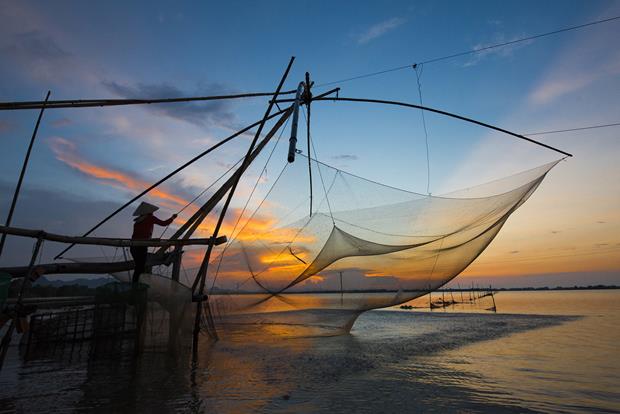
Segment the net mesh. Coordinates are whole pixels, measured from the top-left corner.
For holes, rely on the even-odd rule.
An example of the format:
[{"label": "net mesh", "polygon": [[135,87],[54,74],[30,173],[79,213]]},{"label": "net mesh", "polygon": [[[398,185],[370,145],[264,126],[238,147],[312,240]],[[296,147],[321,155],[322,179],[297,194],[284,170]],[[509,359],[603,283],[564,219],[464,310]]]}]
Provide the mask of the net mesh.
[{"label": "net mesh", "polygon": [[262,201],[220,256],[214,259],[220,266],[210,266],[211,303],[218,322],[223,326],[258,324],[276,326],[314,325],[337,330],[348,330],[360,312],[406,302],[441,286],[463,271],[490,243],[512,213],[528,199],[557,161],[502,179],[443,196],[433,196],[404,191],[355,176],[313,160],[314,210],[309,214],[307,158],[288,165]]}]

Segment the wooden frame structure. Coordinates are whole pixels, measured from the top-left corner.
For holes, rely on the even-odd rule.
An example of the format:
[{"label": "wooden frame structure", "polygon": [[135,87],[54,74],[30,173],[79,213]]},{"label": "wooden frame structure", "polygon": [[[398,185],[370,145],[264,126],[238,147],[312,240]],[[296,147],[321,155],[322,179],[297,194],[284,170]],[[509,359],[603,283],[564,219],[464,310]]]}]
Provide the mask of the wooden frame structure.
[{"label": "wooden frame structure", "polygon": [[[293,120],[287,161],[293,162],[295,158],[298,119],[300,106],[306,105],[308,112],[307,123],[308,166],[310,178],[310,214],[312,214],[312,185],[310,119],[310,103],[319,101],[348,102],[358,102],[406,107],[436,113],[469,122],[519,138],[555,151],[569,157],[571,154],[519,134],[476,120],[438,109],[403,102],[360,98],[342,98],[338,96],[340,88],[335,88],[313,97],[311,90],[313,83],[308,72],[295,91],[281,91],[295,58],[291,57],[275,91],[266,93],[252,93],[203,97],[144,99],[104,99],[49,101],[49,92],[45,101],[12,102],[0,103],[0,110],[41,109],[20,177],[20,184],[23,177],[39,123],[44,109],[94,107],[126,105],[155,104],[263,97],[270,96],[263,118],[238,131],[180,166],[132,198],[95,225],[81,236],[75,237],[46,233],[42,231],[10,227],[11,214],[21,186],[16,189],[13,205],[6,226],[0,226],[2,240],[8,235],[36,238],[37,242],[34,255],[29,266],[0,268],[0,271],[8,272],[15,277],[28,277],[32,272],[36,255],[43,239],[70,244],[53,259],[58,259],[76,244],[88,244],[124,247],[141,245],[160,248],[147,257],[147,266],[173,264],[172,279],[178,281],[183,245],[206,245],[207,249],[192,287],[196,307],[193,348],[197,350],[202,313],[206,312],[209,334],[217,339],[217,333],[212,319],[207,296],[204,292],[209,261],[214,247],[227,241],[226,236],[218,236],[225,216],[240,179],[247,169],[292,114]],[[240,166],[230,177],[170,238],[165,240],[155,239],[140,241],[106,238],[88,237],[91,233],[124,209],[202,157],[255,127],[258,127]],[[129,270],[135,267],[132,260],[110,263],[91,262],[87,263],[55,263],[36,265],[46,273],[107,273]],[[191,237],[205,219],[226,196],[211,238],[191,239]],[[279,117],[271,129],[260,139],[267,121]],[[289,107],[272,113],[273,106],[279,103],[291,103]],[[294,98],[280,99],[282,95],[296,94]],[[166,251],[171,247],[175,249],[171,252]]]}]

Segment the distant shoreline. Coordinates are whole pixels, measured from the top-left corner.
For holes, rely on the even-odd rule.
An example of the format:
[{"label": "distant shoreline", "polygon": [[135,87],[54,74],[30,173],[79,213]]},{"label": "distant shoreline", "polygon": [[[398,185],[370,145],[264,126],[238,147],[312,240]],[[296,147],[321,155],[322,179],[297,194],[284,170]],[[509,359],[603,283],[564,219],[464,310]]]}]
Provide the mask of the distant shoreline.
[{"label": "distant shoreline", "polygon": [[[33,287],[35,291],[43,296],[55,296],[57,289],[65,290],[69,289],[71,292],[65,292],[71,295],[85,295],[94,294],[96,288],[111,282],[110,278],[85,279],[81,279],[70,281],[60,281],[58,280],[50,281],[43,277]],[[491,289],[493,292],[516,291],[561,291],[584,290],[613,290],[620,289],[619,285],[586,285],[588,286],[554,287],[505,287],[497,288],[489,287],[485,288],[481,287],[469,288],[446,288],[433,290],[431,293],[451,292],[489,292]],[[343,293],[350,294],[375,293],[396,293],[398,290],[388,289],[346,290],[323,290],[289,291],[285,294],[339,294]],[[227,289],[220,289],[216,288],[210,293],[215,295],[222,294],[233,294],[237,295],[256,294],[264,294],[264,291],[235,291]],[[405,289],[400,292],[414,292],[428,294],[428,290]]]}]

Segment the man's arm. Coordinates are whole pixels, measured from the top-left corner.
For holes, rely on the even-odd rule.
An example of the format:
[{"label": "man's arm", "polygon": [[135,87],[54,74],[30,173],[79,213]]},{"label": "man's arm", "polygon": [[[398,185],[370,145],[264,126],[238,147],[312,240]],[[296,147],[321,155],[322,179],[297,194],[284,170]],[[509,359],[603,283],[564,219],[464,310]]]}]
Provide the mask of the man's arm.
[{"label": "man's arm", "polygon": [[159,225],[162,226],[167,226],[171,224],[177,216],[176,214],[173,214],[170,218],[166,220],[162,220],[158,218],[155,216],[153,216],[154,223]]}]

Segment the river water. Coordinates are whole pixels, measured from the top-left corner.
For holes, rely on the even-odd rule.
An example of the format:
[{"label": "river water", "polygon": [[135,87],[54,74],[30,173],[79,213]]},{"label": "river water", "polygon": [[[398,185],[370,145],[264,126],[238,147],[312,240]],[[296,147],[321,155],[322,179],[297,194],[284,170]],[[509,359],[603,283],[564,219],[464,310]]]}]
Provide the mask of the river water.
[{"label": "river water", "polygon": [[496,295],[497,313],[481,311],[481,307],[463,307],[450,310],[406,311],[395,308],[368,312],[358,318],[350,335],[307,338],[284,338],[276,336],[224,338],[213,345],[202,339],[197,368],[191,369],[188,355],[171,357],[162,352],[146,352],[137,360],[122,350],[93,358],[85,348],[28,361],[20,358],[17,346],[10,348],[7,362],[0,376],[0,412],[174,412],[237,413],[260,412],[296,413],[347,412],[353,413],[466,412],[620,412],[620,291],[564,291],[502,292]]}]

